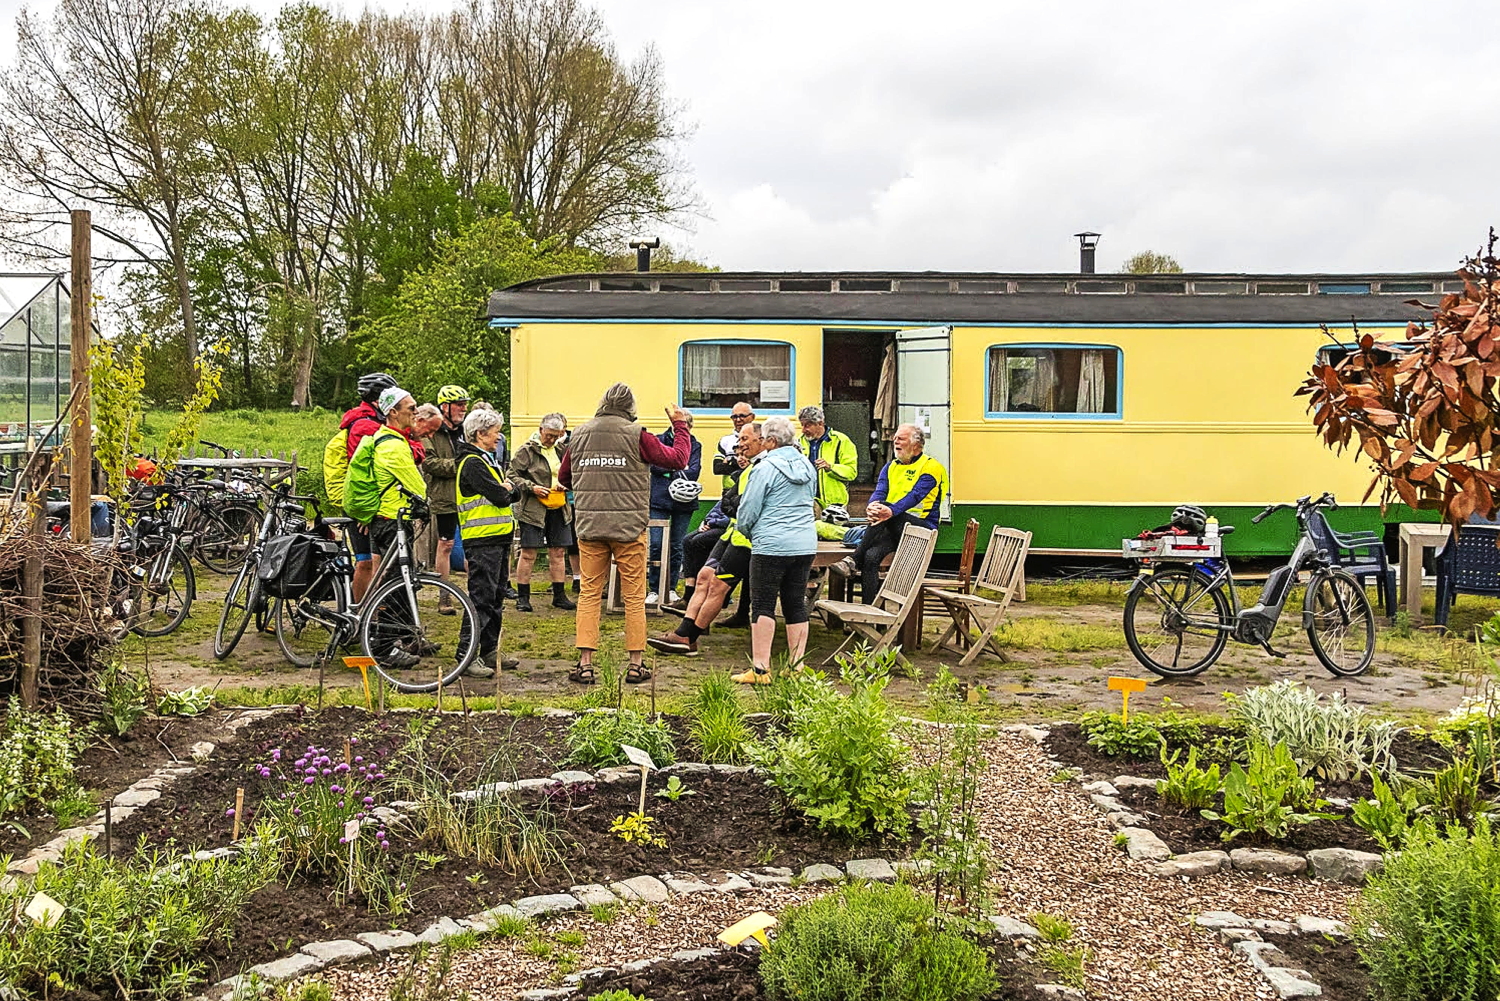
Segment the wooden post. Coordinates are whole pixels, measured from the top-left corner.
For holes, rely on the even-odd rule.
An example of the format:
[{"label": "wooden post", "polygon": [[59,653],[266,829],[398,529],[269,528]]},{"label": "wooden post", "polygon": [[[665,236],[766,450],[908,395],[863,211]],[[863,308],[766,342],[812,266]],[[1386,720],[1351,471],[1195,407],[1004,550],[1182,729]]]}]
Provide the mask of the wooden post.
[{"label": "wooden post", "polygon": [[33,709],[38,705],[42,630],[42,600],[44,580],[43,546],[46,538],[46,519],[45,488],[50,470],[50,457],[42,455],[34,471],[30,491],[33,519],[31,530],[32,551],[23,568],[23,595],[26,611],[22,625],[23,635],[23,652],[20,676],[20,695],[23,705]]},{"label": "wooden post", "polygon": [[71,536],[74,541],[84,543],[91,542],[92,457],[89,352],[92,330],[91,213],[87,210],[74,210],[71,214],[72,232],[71,255],[71,384],[75,392],[72,411],[69,467]]}]

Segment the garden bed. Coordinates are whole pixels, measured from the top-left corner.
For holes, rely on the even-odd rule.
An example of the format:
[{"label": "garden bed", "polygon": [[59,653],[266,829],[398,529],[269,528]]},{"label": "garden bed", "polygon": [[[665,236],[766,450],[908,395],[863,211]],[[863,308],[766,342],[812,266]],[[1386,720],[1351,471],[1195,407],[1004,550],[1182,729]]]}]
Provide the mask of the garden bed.
[{"label": "garden bed", "polygon": [[[210,977],[216,980],[280,956],[303,942],[351,937],[360,932],[400,928],[420,932],[438,916],[462,917],[522,896],[567,890],[572,885],[609,882],[643,874],[709,873],[777,866],[799,871],[808,864],[859,857],[902,857],[910,852],[910,844],[850,844],[825,837],[796,814],[783,811],[778,795],[754,774],[693,773],[677,776],[692,793],[674,801],[649,795],[646,807],[665,846],[626,843],[610,831],[611,821],[638,809],[639,783],[633,779],[527,791],[519,796],[527,809],[549,819],[556,832],[556,858],[532,877],[453,856],[438,845],[419,843],[403,825],[388,826],[390,848],[382,863],[391,871],[406,871],[411,898],[405,914],[371,914],[358,894],[343,903],[326,878],[308,876],[261,888],[237,917],[231,942],[215,949]],[[115,829],[116,852],[142,839],[150,847],[217,848],[230,844],[236,788],[246,790],[241,835],[252,829],[262,802],[288,788],[280,774],[266,775],[279,748],[284,762],[311,746],[329,749],[332,758],[362,759],[392,773],[412,766],[400,756],[420,736],[428,760],[465,790],[478,782],[481,763],[498,755],[508,759],[511,778],[545,777],[567,767],[564,739],[571,719],[551,716],[370,714],[360,710],[336,709],[317,713],[295,710],[262,718],[246,726],[235,740],[219,744],[212,756]],[[681,758],[694,757],[682,719],[670,720]],[[391,776],[370,788],[379,807],[394,799]],[[668,779],[653,773],[649,792],[664,788]]]},{"label": "garden bed", "polygon": [[1308,971],[1313,982],[1322,988],[1321,997],[1327,1001],[1367,1001],[1373,995],[1374,981],[1360,959],[1357,947],[1350,938],[1332,938],[1320,935],[1292,935],[1262,934],[1263,940],[1272,943],[1289,958],[1291,967]]}]

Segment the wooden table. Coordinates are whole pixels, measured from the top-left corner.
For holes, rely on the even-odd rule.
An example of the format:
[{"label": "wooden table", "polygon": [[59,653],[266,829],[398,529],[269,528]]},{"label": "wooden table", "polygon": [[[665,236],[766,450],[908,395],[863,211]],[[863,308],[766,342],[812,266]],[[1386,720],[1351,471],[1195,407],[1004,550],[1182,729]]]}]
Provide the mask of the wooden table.
[{"label": "wooden table", "polygon": [[1446,544],[1452,531],[1448,525],[1437,523],[1401,523],[1399,530],[1399,553],[1402,594],[1402,604],[1414,621],[1421,615],[1424,552],[1429,549],[1436,549]]}]

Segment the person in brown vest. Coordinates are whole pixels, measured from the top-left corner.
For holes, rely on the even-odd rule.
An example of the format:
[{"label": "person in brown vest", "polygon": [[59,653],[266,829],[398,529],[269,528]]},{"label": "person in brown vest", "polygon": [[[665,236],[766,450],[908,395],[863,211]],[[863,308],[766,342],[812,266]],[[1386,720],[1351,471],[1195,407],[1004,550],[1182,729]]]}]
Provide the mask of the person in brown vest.
[{"label": "person in brown vest", "polygon": [[646,639],[647,535],[650,503],[651,465],[675,471],[687,467],[692,439],[682,410],[675,406],[666,408],[674,430],[674,444],[667,446],[636,421],[635,398],[629,386],[617,382],[606,391],[594,418],[575,430],[559,471],[559,482],[574,493],[575,529],[579,545],[582,583],[576,621],[576,641],[580,660],[568,679],[588,685],[596,680],[592,658],[597,647],[602,599],[611,558],[619,569],[626,616],[625,642],[629,663],[625,681],[638,684],[651,677],[643,662]]}]

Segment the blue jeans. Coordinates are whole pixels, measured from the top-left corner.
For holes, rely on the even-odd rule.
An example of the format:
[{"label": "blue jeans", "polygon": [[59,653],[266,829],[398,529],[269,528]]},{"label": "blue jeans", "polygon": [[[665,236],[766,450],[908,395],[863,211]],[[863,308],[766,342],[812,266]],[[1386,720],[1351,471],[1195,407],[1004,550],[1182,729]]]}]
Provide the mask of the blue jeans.
[{"label": "blue jeans", "polygon": [[[684,559],[684,543],[694,512],[680,512],[652,509],[650,513],[650,519],[669,519],[668,589],[674,588],[680,576]],[[650,535],[650,568],[648,572],[648,590],[655,591],[659,588],[660,569],[659,554],[661,546],[661,528],[652,528]]]}]

